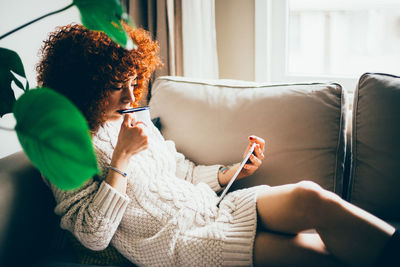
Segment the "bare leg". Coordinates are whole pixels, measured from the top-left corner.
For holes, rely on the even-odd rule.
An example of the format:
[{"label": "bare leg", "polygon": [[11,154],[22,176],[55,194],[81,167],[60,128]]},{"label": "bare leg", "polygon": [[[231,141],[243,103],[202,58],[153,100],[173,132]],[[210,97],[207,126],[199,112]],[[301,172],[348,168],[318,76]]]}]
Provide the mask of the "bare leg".
[{"label": "bare leg", "polygon": [[266,228],[274,231],[290,233],[296,233],[308,229],[315,229],[319,233],[329,252],[341,260],[347,263],[357,265],[374,263],[390,236],[394,233],[395,229],[385,222],[357,207],[345,201],[335,194],[322,188],[316,184],[311,182],[300,182],[300,183],[274,187],[259,195],[257,202],[257,209],[262,223]]},{"label": "bare leg", "polygon": [[332,266],[342,266],[332,255],[328,253],[318,234],[307,233],[303,233],[293,236],[283,235],[275,233],[265,232],[258,232],[256,236],[254,248],[254,266],[326,266],[324,267]]}]

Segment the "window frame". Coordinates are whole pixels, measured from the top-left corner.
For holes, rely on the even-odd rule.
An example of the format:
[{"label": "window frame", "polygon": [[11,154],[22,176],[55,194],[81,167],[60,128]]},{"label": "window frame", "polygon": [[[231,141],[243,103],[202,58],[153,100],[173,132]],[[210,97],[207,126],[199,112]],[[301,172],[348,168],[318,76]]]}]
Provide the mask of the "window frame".
[{"label": "window frame", "polygon": [[330,81],[338,83],[351,94],[353,92],[358,82],[359,77],[350,77],[331,75],[305,75],[289,74],[287,70],[288,68],[288,40],[287,36],[288,28],[288,0],[255,0],[255,82],[282,83],[292,83],[314,81]]}]

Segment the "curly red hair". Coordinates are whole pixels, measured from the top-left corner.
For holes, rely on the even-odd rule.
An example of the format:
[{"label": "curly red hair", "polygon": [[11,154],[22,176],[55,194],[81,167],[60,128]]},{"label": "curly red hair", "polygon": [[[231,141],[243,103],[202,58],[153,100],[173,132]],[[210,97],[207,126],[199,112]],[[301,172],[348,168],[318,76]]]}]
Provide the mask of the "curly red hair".
[{"label": "curly red hair", "polygon": [[124,26],[132,40],[137,44],[137,48],[133,50],[127,50],[115,43],[103,32],[89,30],[82,25],[70,24],[62,27],[57,27],[44,42],[41,52],[42,58],[36,67],[37,73],[37,79],[39,86],[52,88],[69,98],[80,110],[88,121],[89,127],[92,131],[96,131],[105,121],[105,110],[108,104],[107,99],[111,90],[115,90],[132,76],[137,74],[137,86],[135,86],[134,94],[136,99],[134,106],[136,106],[148,84],[149,79],[156,68],[162,65],[161,61],[158,55],[159,51],[158,43],[152,40],[149,33],[142,29],[133,29],[127,25]]}]

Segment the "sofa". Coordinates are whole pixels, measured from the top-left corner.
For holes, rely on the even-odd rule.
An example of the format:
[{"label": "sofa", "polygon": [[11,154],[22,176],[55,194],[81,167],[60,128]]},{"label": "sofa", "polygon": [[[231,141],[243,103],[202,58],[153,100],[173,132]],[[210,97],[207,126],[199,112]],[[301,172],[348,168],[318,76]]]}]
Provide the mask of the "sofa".
[{"label": "sofa", "polygon": [[[348,95],[339,84],[330,82],[323,83],[269,84],[232,80],[209,80],[167,76],[158,78],[152,85],[150,103],[151,115],[165,138],[175,141],[177,149],[198,164],[228,164],[240,161],[250,134],[258,135],[266,140],[266,157],[260,169],[251,177],[235,182],[230,190],[261,184],[277,185],[307,180],[315,181],[323,187],[334,192],[343,198],[365,209],[398,227],[400,226],[400,130],[400,77],[387,74],[367,73],[361,76],[353,95]],[[0,160],[0,266],[71,266],[100,265],[131,266],[111,246],[102,252],[92,252],[84,248],[67,232],[59,228],[59,218],[52,213],[55,204],[50,191],[43,182],[39,173],[21,151]]]}]

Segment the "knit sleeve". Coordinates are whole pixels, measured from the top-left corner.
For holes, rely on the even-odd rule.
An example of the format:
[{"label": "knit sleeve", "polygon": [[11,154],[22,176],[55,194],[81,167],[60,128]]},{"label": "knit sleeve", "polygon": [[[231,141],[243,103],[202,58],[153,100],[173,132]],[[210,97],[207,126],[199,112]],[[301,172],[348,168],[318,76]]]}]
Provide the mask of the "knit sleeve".
[{"label": "knit sleeve", "polygon": [[176,160],[176,176],[179,178],[184,179],[194,184],[197,184],[201,182],[208,184],[216,193],[222,189],[219,183],[218,178],[218,171],[221,165],[211,165],[207,166],[203,165],[197,165],[193,162],[185,158],[183,154],[176,151],[175,145],[173,141],[166,141],[170,150],[174,155]]},{"label": "knit sleeve", "polygon": [[50,186],[53,192],[57,204],[55,209],[55,213],[61,216],[61,220],[60,224],[62,228],[68,230],[73,233],[78,240],[86,247],[92,250],[102,250],[106,248],[110,242],[117,228],[121,221],[123,215],[130,200],[128,196],[121,194],[107,183],[92,179],[79,189],[71,191],[62,191],[52,184]]}]

